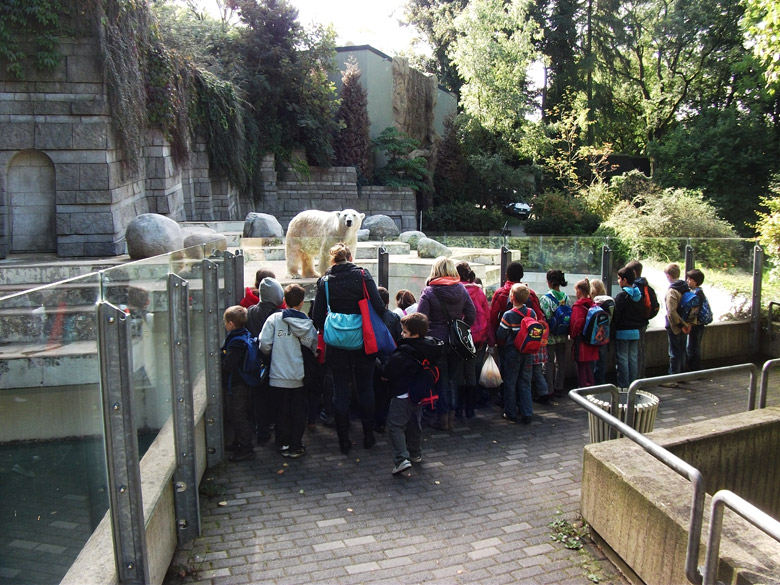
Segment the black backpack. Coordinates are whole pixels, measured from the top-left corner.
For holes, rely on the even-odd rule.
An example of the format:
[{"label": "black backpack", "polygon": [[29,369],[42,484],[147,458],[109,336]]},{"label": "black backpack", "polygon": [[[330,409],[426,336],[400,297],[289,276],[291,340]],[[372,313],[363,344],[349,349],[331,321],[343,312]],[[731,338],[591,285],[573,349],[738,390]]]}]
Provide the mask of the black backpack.
[{"label": "black backpack", "polygon": [[437,296],[433,288],[433,298],[435,297],[445,315],[449,325],[449,343],[457,355],[466,360],[475,359],[477,351],[471,333],[470,327],[462,320],[458,318],[451,319],[445,305]]}]

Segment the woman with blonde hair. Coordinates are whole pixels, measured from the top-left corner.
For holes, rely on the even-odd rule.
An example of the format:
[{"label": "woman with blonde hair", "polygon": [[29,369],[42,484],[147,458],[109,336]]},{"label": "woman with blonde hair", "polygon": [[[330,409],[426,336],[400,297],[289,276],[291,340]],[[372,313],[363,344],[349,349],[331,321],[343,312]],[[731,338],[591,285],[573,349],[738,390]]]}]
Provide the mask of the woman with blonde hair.
[{"label": "woman with blonde hair", "polygon": [[[334,383],[334,415],[340,450],[346,455],[352,446],[349,436],[349,411],[352,386],[356,389],[358,396],[365,448],[372,448],[376,442],[374,434],[375,403],[374,399],[373,382],[376,354],[366,354],[363,346],[357,349],[344,349],[329,345],[326,349],[325,363],[331,369]],[[368,271],[353,264],[351,250],[343,243],[338,243],[330,249],[332,265],[318,281],[312,314],[312,318],[317,329],[322,332],[329,309],[335,313],[360,314],[359,302],[364,298],[364,280],[370,303],[381,318],[387,309],[380,296],[375,282]]]},{"label": "woman with blonde hair", "polygon": [[461,282],[454,261],[445,257],[439,257],[434,261],[430,275],[419,299],[417,311],[426,315],[429,321],[429,335],[444,342],[445,348],[444,354],[437,365],[440,371],[440,378],[437,387],[439,398],[437,405],[438,418],[433,428],[444,430],[452,430],[457,406],[457,397],[458,385],[463,372],[464,361],[450,345],[450,322],[455,319],[463,319],[469,326],[473,325],[476,315],[476,310],[469,294]]}]

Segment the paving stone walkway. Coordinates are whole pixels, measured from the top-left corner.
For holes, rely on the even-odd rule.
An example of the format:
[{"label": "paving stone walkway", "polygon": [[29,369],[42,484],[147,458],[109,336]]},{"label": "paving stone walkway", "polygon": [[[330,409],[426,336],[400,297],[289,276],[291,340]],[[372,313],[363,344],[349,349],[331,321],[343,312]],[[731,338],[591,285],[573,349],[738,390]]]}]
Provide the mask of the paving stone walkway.
[{"label": "paving stone walkway", "polygon": [[[491,405],[477,411],[476,417],[457,421],[456,430],[450,433],[424,428],[423,463],[413,467],[407,477],[393,477],[391,453],[386,433],[372,450],[362,449],[358,422],[353,420],[353,439],[358,444],[349,457],[339,453],[334,430],[320,425],[305,435],[309,453],[297,460],[284,459],[271,446],[257,448],[256,459],[207,471],[205,484],[214,497],[201,496],[202,535],[177,551],[166,583],[231,584],[466,584],[549,584],[628,583],[594,546],[572,551],[550,538],[556,531],[549,524],[559,520],[575,523],[578,519],[582,450],[588,439],[587,413],[566,397],[555,404],[535,405],[535,419],[529,426],[503,421],[500,407]],[[656,429],[744,411],[747,404],[747,376],[742,373],[682,384],[676,389],[648,388],[661,398]],[[780,386],[773,380],[768,405],[780,404]]]}]

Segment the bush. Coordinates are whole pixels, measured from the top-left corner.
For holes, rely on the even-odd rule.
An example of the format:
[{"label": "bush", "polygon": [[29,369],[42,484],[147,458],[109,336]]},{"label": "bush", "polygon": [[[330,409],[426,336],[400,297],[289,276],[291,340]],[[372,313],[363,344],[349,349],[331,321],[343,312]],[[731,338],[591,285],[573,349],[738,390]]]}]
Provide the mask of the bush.
[{"label": "bush", "polygon": [[546,191],[532,200],[533,215],[531,219],[526,222],[525,230],[527,234],[583,235],[592,234],[599,226],[599,219],[597,215],[586,209],[582,201],[561,191]]},{"label": "bush", "polygon": [[[667,189],[657,194],[638,195],[633,202],[621,201],[599,229],[598,234],[617,238],[620,244],[610,243],[612,247],[628,257],[654,259],[662,261],[677,261],[684,256],[684,246],[690,238],[704,238],[711,241],[701,241],[695,244],[697,262],[707,266],[737,265],[742,253],[742,247],[731,224],[719,217],[714,207],[703,199],[702,193],[695,190]],[[735,238],[730,242],[722,239]]]},{"label": "bush", "polygon": [[468,203],[452,203],[445,205],[441,205],[425,211],[423,218],[423,229],[427,232],[444,232],[451,231],[484,232],[501,229],[506,220],[499,210],[491,209],[482,209]]},{"label": "bush", "polygon": [[772,261],[773,267],[771,273],[772,279],[780,279],[780,197],[780,175],[775,175],[769,187],[774,196],[764,197],[761,200],[762,205],[768,209],[768,212],[758,212],[759,220],[755,227],[759,236],[759,242],[763,248],[766,255]]}]

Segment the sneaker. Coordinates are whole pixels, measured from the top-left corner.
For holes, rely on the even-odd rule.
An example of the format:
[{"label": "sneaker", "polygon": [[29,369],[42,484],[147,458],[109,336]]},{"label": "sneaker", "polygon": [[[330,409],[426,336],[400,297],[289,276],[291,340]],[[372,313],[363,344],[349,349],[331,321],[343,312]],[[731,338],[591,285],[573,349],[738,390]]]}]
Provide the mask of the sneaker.
[{"label": "sneaker", "polygon": [[409,469],[412,465],[409,460],[404,460],[395,466],[392,471],[393,475],[399,474]]},{"label": "sneaker", "polygon": [[421,463],[422,461],[422,456],[420,455],[416,455],[418,456],[412,456],[410,459],[411,462],[417,464]]},{"label": "sneaker", "polygon": [[233,455],[229,457],[229,462],[238,462],[243,461],[250,460],[255,458],[255,452],[251,449],[246,449],[242,448],[242,450],[236,451]]},{"label": "sneaker", "polygon": [[530,424],[532,420],[532,417],[530,416],[522,416],[521,419],[521,423],[524,424]]},{"label": "sneaker", "polygon": [[279,453],[283,455],[284,456],[286,456],[286,454],[289,450],[290,449],[289,445],[283,445],[278,448]]},{"label": "sneaker", "polygon": [[503,413],[503,419],[513,424],[517,422],[517,417],[511,417],[509,416],[505,413]]},{"label": "sneaker", "polygon": [[284,456],[290,458],[298,458],[302,456],[306,453],[306,448],[307,447],[303,446],[297,449],[288,449],[281,454]]}]

